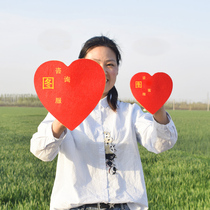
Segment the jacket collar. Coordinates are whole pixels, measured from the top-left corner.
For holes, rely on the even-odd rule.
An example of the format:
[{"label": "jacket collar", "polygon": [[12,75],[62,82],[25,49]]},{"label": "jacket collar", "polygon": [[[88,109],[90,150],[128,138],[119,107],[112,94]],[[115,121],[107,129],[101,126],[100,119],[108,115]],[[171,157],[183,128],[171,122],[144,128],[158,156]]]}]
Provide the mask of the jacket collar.
[{"label": "jacket collar", "polygon": [[99,101],[99,105],[105,108],[109,106],[108,102],[107,101],[107,97],[105,97]]}]

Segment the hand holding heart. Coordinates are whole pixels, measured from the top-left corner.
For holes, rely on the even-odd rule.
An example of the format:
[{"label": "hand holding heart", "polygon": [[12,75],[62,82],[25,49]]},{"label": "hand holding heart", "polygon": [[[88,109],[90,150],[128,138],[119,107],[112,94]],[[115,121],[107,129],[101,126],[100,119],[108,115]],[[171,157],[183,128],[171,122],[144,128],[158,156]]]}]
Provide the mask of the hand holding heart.
[{"label": "hand holding heart", "polygon": [[152,77],[151,75],[147,73],[141,72],[142,73],[138,73],[133,76],[130,82],[130,86],[132,93],[138,102],[148,111],[153,114],[157,112],[165,103],[169,97],[172,91],[173,84],[172,80],[168,74],[160,72],[155,74]]},{"label": "hand holding heart", "polygon": [[37,94],[40,100],[44,106],[58,121],[71,130],[75,129],[90,113],[95,107],[98,103],[103,93],[105,85],[105,75],[103,70],[101,66],[94,61],[86,59],[80,59],[71,63],[71,65],[67,66],[63,63],[59,61],[49,61],[42,64],[37,70],[34,77],[34,83]]}]

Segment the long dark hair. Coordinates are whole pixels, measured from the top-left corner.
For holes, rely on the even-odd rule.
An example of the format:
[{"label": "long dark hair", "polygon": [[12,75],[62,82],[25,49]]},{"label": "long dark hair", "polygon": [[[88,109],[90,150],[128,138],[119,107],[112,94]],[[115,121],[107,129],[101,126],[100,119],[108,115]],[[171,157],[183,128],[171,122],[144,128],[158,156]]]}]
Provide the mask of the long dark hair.
[{"label": "long dark hair", "polygon": [[[85,57],[89,51],[96,47],[101,46],[109,47],[115,54],[116,56],[117,65],[119,66],[121,59],[121,55],[118,47],[114,40],[112,40],[105,36],[96,36],[86,41],[81,50],[79,56],[79,58],[85,58]],[[113,87],[108,93],[107,97],[107,101],[112,110],[115,111],[117,110],[117,106],[118,94],[117,90],[114,85]]]}]

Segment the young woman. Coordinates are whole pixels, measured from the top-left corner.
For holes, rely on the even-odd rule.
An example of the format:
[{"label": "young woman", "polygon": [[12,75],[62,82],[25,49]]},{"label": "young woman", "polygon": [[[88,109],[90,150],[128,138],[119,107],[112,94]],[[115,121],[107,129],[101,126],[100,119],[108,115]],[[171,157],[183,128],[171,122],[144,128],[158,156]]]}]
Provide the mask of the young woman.
[{"label": "young woman", "polygon": [[49,113],[38,128],[38,132],[34,134],[31,140],[31,151],[35,156],[44,161],[51,161],[58,155],[56,175],[55,181],[51,197],[50,209],[105,209],[129,209],[133,210],[140,209],[148,209],[148,204],[142,166],[139,154],[137,141],[149,151],[156,153],[160,153],[173,147],[177,139],[177,132],[174,124],[171,118],[163,107],[152,116],[151,114],[145,114],[137,104],[131,104],[118,101],[118,94],[114,85],[118,74],[118,69],[121,58],[118,48],[114,41],[104,36],[90,38],[84,45],[80,53],[79,58],[91,59],[97,62],[104,70],[106,77],[106,85],[101,100],[88,117],[76,128],[72,131],[69,130],[57,120]]}]

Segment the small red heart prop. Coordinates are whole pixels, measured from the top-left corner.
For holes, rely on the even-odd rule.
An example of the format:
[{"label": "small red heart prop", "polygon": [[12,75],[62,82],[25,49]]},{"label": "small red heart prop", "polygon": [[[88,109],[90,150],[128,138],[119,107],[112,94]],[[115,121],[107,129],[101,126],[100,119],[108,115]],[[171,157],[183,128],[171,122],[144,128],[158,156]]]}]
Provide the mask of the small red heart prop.
[{"label": "small red heart prop", "polygon": [[153,114],[159,110],[164,104],[167,100],[172,92],[173,84],[171,77],[165,73],[160,72],[156,73],[152,76],[150,74],[143,72],[135,74],[131,79],[130,83],[130,87],[133,95],[140,104],[148,111]]},{"label": "small red heart prop", "polygon": [[67,66],[63,63],[59,61],[49,61],[42,64],[37,70],[34,76],[34,83],[37,94],[40,100],[46,109],[58,120],[64,125],[71,130],[75,129],[91,112],[95,108],[102,96],[105,86],[105,75],[103,70],[99,64],[92,60],[84,59],[80,59],[71,63],[71,65]]}]

